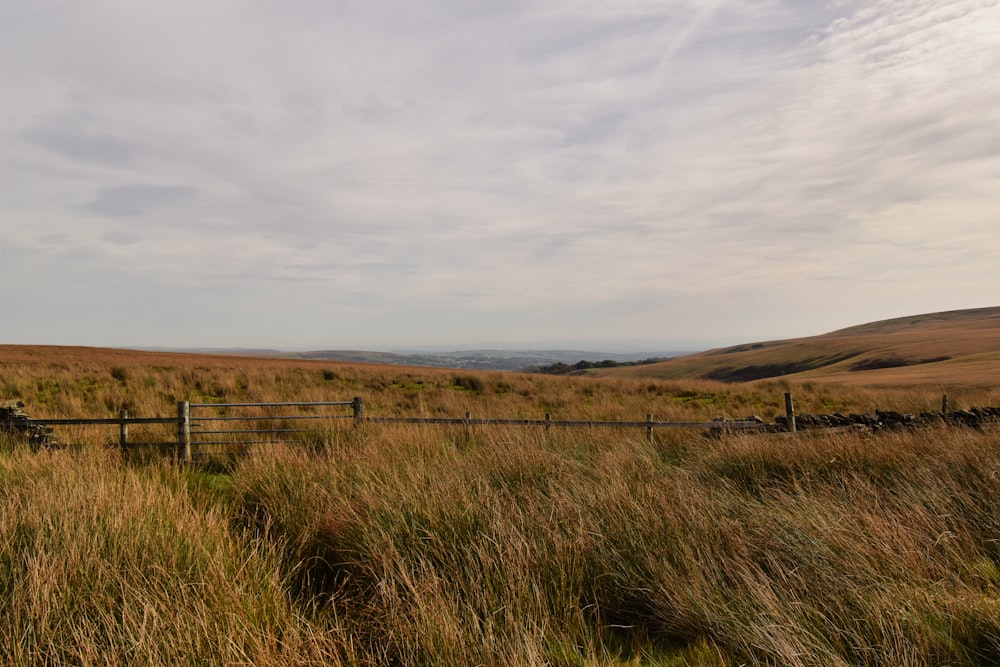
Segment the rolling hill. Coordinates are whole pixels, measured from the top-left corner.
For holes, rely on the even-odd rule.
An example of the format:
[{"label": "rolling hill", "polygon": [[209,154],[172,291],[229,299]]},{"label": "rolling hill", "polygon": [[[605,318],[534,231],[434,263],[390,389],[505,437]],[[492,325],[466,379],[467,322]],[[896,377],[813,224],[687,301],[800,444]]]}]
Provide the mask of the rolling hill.
[{"label": "rolling hill", "polygon": [[1000,384],[1000,306],[917,315],[863,324],[812,337],[751,343],[693,354],[651,365],[598,371],[602,376],[647,377],[661,379],[704,379],[735,383],[779,377],[795,380],[869,385],[962,384]]}]

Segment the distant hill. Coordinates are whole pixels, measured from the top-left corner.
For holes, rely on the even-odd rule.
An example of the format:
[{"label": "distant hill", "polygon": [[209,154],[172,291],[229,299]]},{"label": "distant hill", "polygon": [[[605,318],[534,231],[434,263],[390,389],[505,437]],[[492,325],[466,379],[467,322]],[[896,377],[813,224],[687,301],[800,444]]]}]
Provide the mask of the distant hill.
[{"label": "distant hill", "polygon": [[620,363],[631,363],[654,356],[668,357],[684,353],[674,352],[656,354],[636,353],[621,354],[578,350],[473,350],[446,352],[396,353],[385,352],[333,350],[292,353],[281,353],[282,357],[351,362],[479,370],[528,371],[555,364],[571,364],[583,361],[600,361],[609,360]]},{"label": "distant hill", "polygon": [[602,375],[667,379],[706,379],[734,383],[778,377],[839,383],[880,385],[939,384],[1000,384],[1000,306],[917,315],[863,324],[812,337],[751,343],[706,351],[650,365],[593,371]]},{"label": "distant hill", "polygon": [[333,361],[337,362],[480,370],[515,371],[533,371],[540,368],[557,364],[571,365],[580,362],[600,362],[609,360],[617,363],[628,364],[656,357],[667,358],[685,354],[690,351],[674,351],[654,353],[615,353],[575,350],[517,350],[495,349],[431,352],[391,352],[360,350],[323,350],[295,352],[261,348],[142,348],[146,352],[175,352],[212,355],[230,355],[260,357]]}]

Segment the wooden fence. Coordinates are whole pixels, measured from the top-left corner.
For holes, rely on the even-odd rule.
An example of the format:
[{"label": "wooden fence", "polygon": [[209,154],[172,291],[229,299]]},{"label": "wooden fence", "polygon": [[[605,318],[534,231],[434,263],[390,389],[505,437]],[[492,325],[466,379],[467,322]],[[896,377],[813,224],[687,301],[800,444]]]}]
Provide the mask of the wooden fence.
[{"label": "wooden fence", "polygon": [[[233,454],[248,451],[252,446],[282,442],[322,433],[337,420],[349,420],[356,426],[367,424],[412,424],[470,426],[518,426],[551,428],[645,428],[647,437],[652,439],[654,429],[673,428],[722,430],[727,429],[754,430],[765,426],[758,421],[655,421],[652,414],[647,414],[645,420],[624,421],[574,420],[554,420],[547,412],[544,419],[507,419],[473,418],[469,412],[462,418],[383,417],[365,415],[362,398],[356,396],[352,401],[260,403],[204,403],[178,402],[176,416],[145,418],[131,417],[124,409],[119,418],[97,419],[32,419],[31,423],[51,427],[77,425],[118,426],[119,444],[124,452],[134,447],[152,444],[174,448],[178,460],[188,462],[197,458],[219,453]],[[176,441],[163,443],[137,443],[130,441],[129,426],[148,424],[173,424],[176,429]],[[330,412],[330,408],[340,408],[343,412]]]}]

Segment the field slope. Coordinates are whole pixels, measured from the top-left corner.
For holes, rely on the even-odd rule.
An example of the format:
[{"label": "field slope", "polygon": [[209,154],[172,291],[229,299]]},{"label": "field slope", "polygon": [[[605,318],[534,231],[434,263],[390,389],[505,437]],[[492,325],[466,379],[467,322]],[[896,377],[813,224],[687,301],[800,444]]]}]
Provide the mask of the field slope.
[{"label": "field slope", "polygon": [[[997,429],[920,429],[704,436],[701,429],[635,430],[364,424],[329,419],[328,427],[282,444],[262,444],[249,456],[213,458],[203,466],[181,466],[145,447],[122,456],[115,426],[67,426],[57,431],[63,448],[35,452],[16,436],[0,436],[0,665],[222,665],[379,667],[383,665],[586,666],[602,667],[780,665],[795,667],[1000,665],[1000,440]],[[536,417],[689,421],[759,414],[770,420],[783,408],[784,383],[581,377],[351,364],[326,361],[160,353],[90,348],[0,345],[0,398],[22,400],[33,417],[169,415],[180,399],[205,403],[315,401],[363,397],[366,415]],[[952,355],[952,360],[841,373],[862,377],[980,359],[996,330],[996,311],[912,318],[835,332],[802,354],[842,358],[828,368],[908,353],[915,359]],[[880,406],[917,414],[941,400],[936,387],[829,386],[818,380],[794,388],[799,412],[862,412]],[[765,355],[746,363],[788,364],[806,339],[715,351],[714,358]],[[956,386],[947,391],[954,406],[997,406],[998,385]],[[177,427],[144,431],[137,423],[128,436],[135,442],[175,442]]]},{"label": "field slope", "polygon": [[926,314],[874,322],[811,337],[752,343],[702,352],[651,365],[601,371],[601,375],[677,379],[707,379],[728,382],[743,382],[782,376],[798,380],[816,380],[840,384],[903,385],[991,384],[1000,376],[1000,306]]}]

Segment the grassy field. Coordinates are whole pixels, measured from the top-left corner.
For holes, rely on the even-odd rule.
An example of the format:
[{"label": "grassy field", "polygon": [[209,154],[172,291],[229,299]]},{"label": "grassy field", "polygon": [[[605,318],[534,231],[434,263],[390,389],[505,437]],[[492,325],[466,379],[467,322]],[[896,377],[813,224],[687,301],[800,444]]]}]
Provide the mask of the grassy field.
[{"label": "grassy field", "polygon": [[710,420],[719,417],[734,419],[756,414],[769,420],[784,412],[783,392],[793,391],[800,412],[869,412],[879,407],[914,413],[940,408],[941,393],[948,393],[955,407],[1000,405],[1000,387],[995,383],[962,382],[956,375],[947,382],[913,386],[903,376],[898,383],[875,386],[830,384],[795,375],[739,384],[693,379],[665,379],[616,375],[609,377],[557,377],[535,374],[497,373],[391,366],[342,364],[320,361],[143,352],[110,349],[0,345],[0,399],[19,398],[36,418],[113,417],[125,406],[135,416],[175,415],[177,401],[207,402],[298,401],[348,400],[361,395],[370,415],[463,416],[467,411],[476,416],[500,418],[542,418],[547,411],[555,419],[644,419],[648,413],[661,420]]},{"label": "grassy field", "polygon": [[[694,431],[659,431],[653,443],[637,432],[372,427],[331,430],[320,448],[273,447],[221,471],[177,467],[166,461],[124,462],[111,446],[115,433],[74,431],[85,447],[36,454],[12,440],[0,444],[0,663],[15,665],[95,664],[426,665],[993,665],[1000,661],[1000,440],[996,431],[922,429],[884,434],[733,436],[711,440]],[[533,418],[545,412],[564,419],[707,419],[782,412],[782,392],[791,389],[801,411],[923,410],[937,408],[944,388],[955,405],[999,405],[997,390],[988,386],[871,388],[773,380],[742,385],[640,378],[553,377],[71,348],[0,347],[0,398],[19,398],[38,417],[112,416],[125,404],[137,416],[172,414],[177,400],[340,400],[362,395],[369,414]]]}]

